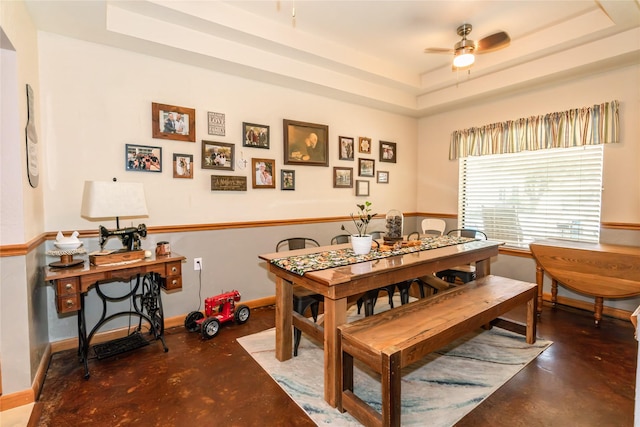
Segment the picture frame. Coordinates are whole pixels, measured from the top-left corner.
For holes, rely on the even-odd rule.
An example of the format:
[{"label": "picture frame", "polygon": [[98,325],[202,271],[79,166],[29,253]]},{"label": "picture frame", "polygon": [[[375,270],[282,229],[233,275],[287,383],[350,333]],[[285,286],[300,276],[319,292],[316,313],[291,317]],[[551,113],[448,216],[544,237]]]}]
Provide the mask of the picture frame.
[{"label": "picture frame", "polygon": [[195,109],[164,104],[156,103],[152,103],[152,136],[153,138],[195,142],[196,129],[195,124]]},{"label": "picture frame", "polygon": [[267,188],[275,188],[275,180],[274,175],[276,170],[275,159],[252,158],[252,188],[256,189]]},{"label": "picture frame", "polygon": [[211,191],[247,191],[247,177],[245,176],[211,175]]},{"label": "picture frame", "polygon": [[354,138],[349,137],[339,136],[338,153],[339,151],[339,160],[347,160],[354,161]]},{"label": "picture frame", "polygon": [[370,194],[370,184],[368,180],[356,180],[356,196],[369,196]]},{"label": "picture frame", "polygon": [[329,166],[328,126],[326,125],[283,119],[284,159],[284,164],[315,166]]},{"label": "picture frame", "polygon": [[193,155],[187,154],[173,153],[173,178],[178,178],[193,179]]},{"label": "picture frame", "polygon": [[358,149],[359,153],[367,154],[371,154],[371,139],[367,137],[359,137],[359,142]]},{"label": "picture frame", "polygon": [[295,171],[293,170],[286,170],[282,169],[281,172],[281,190],[295,190]]},{"label": "picture frame", "polygon": [[125,167],[126,171],[154,172],[157,173],[162,172],[162,147],[156,146],[149,146],[133,144],[125,144]]},{"label": "picture frame", "polygon": [[333,188],[353,188],[353,167],[333,167]]},{"label": "picture frame", "polygon": [[396,148],[397,144],[393,142],[381,141],[378,143],[380,144],[379,161],[382,162],[396,163],[397,154],[397,150]]},{"label": "picture frame", "polygon": [[358,172],[359,170],[359,176],[364,177],[375,177],[375,160],[371,159],[365,159],[361,158],[358,159],[359,163]]},{"label": "picture frame", "polygon": [[202,152],[201,165],[202,169],[210,169],[234,171],[235,167],[235,144],[203,140],[202,141]]},{"label": "picture frame", "polygon": [[377,178],[376,182],[379,183],[384,184],[388,184],[389,182],[389,172],[387,171],[377,171]]},{"label": "picture frame", "polygon": [[266,149],[270,149],[270,127],[267,125],[263,125],[251,123],[243,122],[242,128],[243,132],[242,138],[243,140],[243,147],[259,148]]},{"label": "picture frame", "polygon": [[208,134],[211,135],[221,136],[225,136],[226,132],[225,113],[207,112],[208,124]]}]

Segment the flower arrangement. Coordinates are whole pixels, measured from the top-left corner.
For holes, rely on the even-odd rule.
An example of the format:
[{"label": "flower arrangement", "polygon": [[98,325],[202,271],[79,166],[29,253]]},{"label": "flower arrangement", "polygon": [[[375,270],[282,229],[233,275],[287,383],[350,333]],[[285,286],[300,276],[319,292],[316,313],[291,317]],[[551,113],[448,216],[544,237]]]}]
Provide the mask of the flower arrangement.
[{"label": "flower arrangement", "polygon": [[[371,214],[371,207],[372,203],[366,200],[364,204],[356,204],[359,210],[357,216],[357,218],[352,212],[350,215],[353,222],[358,232],[357,234],[350,233],[353,235],[361,237],[367,235],[367,228],[372,218],[378,214]],[[343,224],[340,229],[348,232],[347,228]]]}]

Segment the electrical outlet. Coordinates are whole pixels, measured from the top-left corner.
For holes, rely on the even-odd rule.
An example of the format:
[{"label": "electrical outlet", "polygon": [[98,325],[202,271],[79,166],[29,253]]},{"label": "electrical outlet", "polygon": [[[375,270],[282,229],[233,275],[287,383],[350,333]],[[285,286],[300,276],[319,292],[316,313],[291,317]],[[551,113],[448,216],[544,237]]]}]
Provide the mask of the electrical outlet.
[{"label": "electrical outlet", "polygon": [[202,258],[194,258],[194,270],[202,270]]}]

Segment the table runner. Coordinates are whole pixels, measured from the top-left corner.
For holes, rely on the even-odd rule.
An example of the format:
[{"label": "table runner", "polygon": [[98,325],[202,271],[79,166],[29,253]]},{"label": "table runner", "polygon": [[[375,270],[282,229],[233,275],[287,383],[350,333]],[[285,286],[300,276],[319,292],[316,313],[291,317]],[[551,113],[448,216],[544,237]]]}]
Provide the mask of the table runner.
[{"label": "table runner", "polygon": [[421,245],[404,247],[387,251],[373,250],[367,254],[361,255],[356,255],[351,248],[339,249],[331,250],[308,254],[291,256],[273,259],[271,263],[290,272],[303,276],[307,272],[314,271],[343,266],[400,255],[437,248],[465,243],[476,240],[474,238],[450,236],[435,236],[421,239]]}]

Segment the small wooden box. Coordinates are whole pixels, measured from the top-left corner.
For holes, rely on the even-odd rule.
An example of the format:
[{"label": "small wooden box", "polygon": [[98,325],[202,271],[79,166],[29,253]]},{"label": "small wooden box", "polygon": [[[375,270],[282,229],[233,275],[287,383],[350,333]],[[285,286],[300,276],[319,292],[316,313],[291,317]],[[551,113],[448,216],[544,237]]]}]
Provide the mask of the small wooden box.
[{"label": "small wooden box", "polygon": [[135,250],[133,251],[121,251],[105,254],[104,255],[98,254],[90,255],[89,257],[91,264],[98,266],[102,265],[111,264],[122,262],[139,260],[145,258],[145,250]]}]

